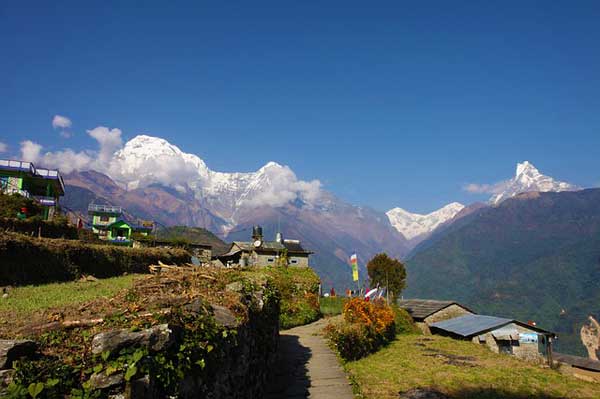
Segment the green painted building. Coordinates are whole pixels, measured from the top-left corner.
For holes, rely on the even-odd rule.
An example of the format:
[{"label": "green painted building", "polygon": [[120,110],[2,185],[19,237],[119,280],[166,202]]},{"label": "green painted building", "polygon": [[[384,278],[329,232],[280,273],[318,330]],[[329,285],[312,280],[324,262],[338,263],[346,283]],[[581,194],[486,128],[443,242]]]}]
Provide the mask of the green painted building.
[{"label": "green painted building", "polygon": [[21,161],[0,159],[0,192],[7,194],[18,194],[34,200],[40,204],[44,210],[42,216],[46,219],[52,219],[59,205],[59,199],[65,192],[64,181],[58,170],[47,169],[43,168],[37,168],[33,163]]},{"label": "green painted building", "polygon": [[134,223],[126,220],[122,207],[107,205],[90,204],[88,207],[88,213],[91,218],[91,223],[93,232],[98,235],[100,239],[108,241],[114,244],[128,246],[133,244],[132,234],[137,233],[146,236],[152,231],[154,225],[150,222]]}]

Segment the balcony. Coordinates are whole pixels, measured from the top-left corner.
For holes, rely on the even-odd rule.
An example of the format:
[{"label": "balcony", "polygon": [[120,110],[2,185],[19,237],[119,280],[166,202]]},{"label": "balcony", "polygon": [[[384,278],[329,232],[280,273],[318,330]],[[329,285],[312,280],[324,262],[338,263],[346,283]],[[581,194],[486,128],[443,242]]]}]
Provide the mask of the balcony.
[{"label": "balcony", "polygon": [[96,212],[101,213],[118,214],[122,214],[123,212],[121,207],[108,205],[104,205],[90,204],[88,207],[88,213],[92,213]]}]

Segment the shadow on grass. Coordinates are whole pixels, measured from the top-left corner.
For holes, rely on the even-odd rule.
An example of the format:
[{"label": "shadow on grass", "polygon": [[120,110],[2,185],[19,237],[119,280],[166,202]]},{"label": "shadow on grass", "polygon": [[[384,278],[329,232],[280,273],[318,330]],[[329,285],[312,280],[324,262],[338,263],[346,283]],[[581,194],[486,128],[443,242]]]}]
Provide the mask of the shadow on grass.
[{"label": "shadow on grass", "polygon": [[466,388],[451,395],[447,395],[433,388],[416,388],[408,391],[399,393],[399,398],[402,399],[501,399],[566,399],[566,397],[547,394],[524,394],[512,392],[501,388]]},{"label": "shadow on grass", "polygon": [[310,349],[300,344],[298,335],[280,335],[279,347],[276,360],[271,370],[271,378],[267,382],[266,399],[295,398],[308,398],[308,389],[310,385],[310,380],[307,367],[308,362],[313,355]]}]

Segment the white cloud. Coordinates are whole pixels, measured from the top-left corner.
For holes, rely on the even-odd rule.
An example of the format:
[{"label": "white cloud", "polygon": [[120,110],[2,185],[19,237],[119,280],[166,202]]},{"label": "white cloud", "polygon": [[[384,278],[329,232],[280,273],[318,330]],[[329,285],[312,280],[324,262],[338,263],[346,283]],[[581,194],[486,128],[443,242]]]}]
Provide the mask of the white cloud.
[{"label": "white cloud", "polygon": [[264,180],[267,184],[258,184],[255,191],[250,191],[249,196],[243,200],[243,204],[250,207],[265,206],[271,206],[275,207],[282,206],[297,199],[300,199],[310,203],[315,201],[319,196],[321,192],[321,183],[317,179],[310,182],[299,180],[295,174],[288,166],[284,166],[274,163],[269,163],[258,172],[264,173]]},{"label": "white cloud", "polygon": [[21,159],[28,162],[37,162],[40,158],[40,154],[43,147],[39,144],[33,142],[29,140],[26,140],[20,143],[21,147]]},{"label": "white cloud", "polygon": [[121,130],[116,128],[112,129],[106,127],[100,126],[88,131],[88,134],[98,142],[100,146],[100,150],[98,156],[98,161],[107,168],[115,152],[123,146],[121,135],[122,134]]},{"label": "white cloud", "polygon": [[87,151],[76,152],[71,149],[64,149],[66,150],[45,153],[38,161],[43,166],[59,170],[63,173],[70,173],[79,170],[86,170],[91,168],[94,162],[94,158],[95,154]]},{"label": "white cloud", "polygon": [[511,182],[510,180],[506,180],[492,184],[481,184],[473,183],[467,184],[463,186],[463,190],[473,194],[498,194],[503,192],[508,186]]},{"label": "white cloud", "polygon": [[59,115],[55,115],[52,121],[52,125],[54,129],[66,129],[71,127],[72,125],[72,121],[67,117]]},{"label": "white cloud", "polygon": [[8,148],[8,145],[2,142],[0,142],[0,153],[2,153],[7,152]]}]

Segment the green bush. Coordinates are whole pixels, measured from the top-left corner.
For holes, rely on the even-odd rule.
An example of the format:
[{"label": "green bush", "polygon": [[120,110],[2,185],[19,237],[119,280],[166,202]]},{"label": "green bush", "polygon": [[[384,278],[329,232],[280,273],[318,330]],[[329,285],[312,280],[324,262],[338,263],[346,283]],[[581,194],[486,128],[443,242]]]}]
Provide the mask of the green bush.
[{"label": "green bush", "polygon": [[394,313],[395,320],[395,328],[397,334],[419,334],[421,331],[415,324],[412,318],[407,311],[403,309],[396,305],[392,305],[392,309]]},{"label": "green bush", "polygon": [[38,204],[32,200],[24,197],[18,194],[13,194],[9,195],[0,193],[0,218],[16,218],[18,214],[22,208],[27,208],[28,216],[34,216],[42,214],[42,207]]},{"label": "green bush", "polygon": [[91,275],[101,278],[117,276],[126,273],[148,273],[148,265],[155,264],[159,261],[169,264],[186,263],[190,261],[190,254],[186,251],[179,249],[171,249],[149,248],[137,249],[107,245],[100,245],[85,243],[75,240],[36,238],[14,233],[5,233],[0,236],[0,285],[22,285],[74,280],[83,275]]},{"label": "green bush", "polygon": [[317,274],[311,268],[281,267],[265,267],[262,271],[271,279],[279,291],[281,299],[280,328],[286,329],[310,323],[317,320],[321,317],[318,294],[319,290],[320,280]]},{"label": "green bush", "polygon": [[345,361],[357,360],[366,356],[376,351],[381,346],[382,342],[380,335],[376,333],[375,328],[361,323],[354,323],[340,322],[340,323],[328,325],[325,330],[325,334],[339,354]]},{"label": "green bush", "polygon": [[69,225],[66,218],[62,217],[58,217],[51,221],[42,220],[40,217],[34,217],[22,220],[14,218],[0,217],[0,230],[3,230],[34,236],[40,235],[47,238],[53,238],[78,239],[78,228]]}]

